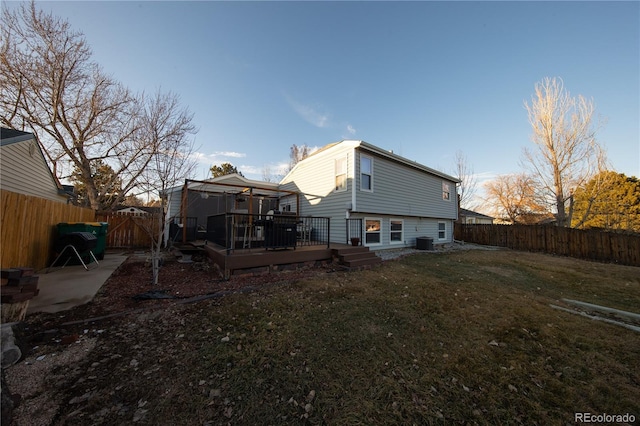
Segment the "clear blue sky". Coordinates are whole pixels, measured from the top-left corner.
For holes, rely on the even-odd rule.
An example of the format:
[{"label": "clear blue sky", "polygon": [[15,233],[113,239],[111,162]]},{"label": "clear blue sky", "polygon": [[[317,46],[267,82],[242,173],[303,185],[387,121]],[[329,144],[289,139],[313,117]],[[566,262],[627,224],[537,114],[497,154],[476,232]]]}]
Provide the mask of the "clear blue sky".
[{"label": "clear blue sky", "polygon": [[108,72],[135,91],[175,91],[194,114],[199,131],[195,140],[203,164],[196,178],[203,178],[210,165],[231,162],[249,178],[260,179],[266,164],[274,174],[288,161],[291,144],[319,147],[342,139],[359,139],[445,172],[454,173],[454,152],[462,150],[481,182],[498,174],[518,172],[523,147],[530,146],[531,130],[523,103],[531,100],[535,83],[546,77],[561,77],[571,94],[593,98],[598,113],[607,122],[597,135],[606,148],[613,166],[619,172],[640,177],[640,2],[180,2],[41,2],[37,5],[64,18],[85,35],[94,52],[94,58]]}]

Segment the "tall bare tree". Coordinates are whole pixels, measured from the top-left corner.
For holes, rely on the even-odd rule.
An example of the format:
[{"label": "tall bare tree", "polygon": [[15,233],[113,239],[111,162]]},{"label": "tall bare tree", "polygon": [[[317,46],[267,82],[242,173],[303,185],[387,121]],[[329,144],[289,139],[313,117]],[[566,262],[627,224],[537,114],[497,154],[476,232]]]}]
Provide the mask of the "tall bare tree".
[{"label": "tall bare tree", "polygon": [[[120,194],[122,185],[119,178],[115,173],[110,165],[101,160],[91,162],[91,172],[97,193],[96,196],[100,206],[106,206],[113,205],[115,199],[121,199]],[[74,171],[70,177],[71,182],[74,184],[74,192],[76,196],[76,203],[85,207],[92,207],[87,195],[86,187],[82,179],[81,171],[75,166]]]},{"label": "tall bare tree", "polygon": [[525,103],[530,123],[533,129],[531,139],[535,146],[534,150],[524,149],[524,164],[533,177],[539,193],[543,194],[546,201],[555,210],[557,225],[562,226],[571,226],[571,195],[575,189],[582,185],[606,166],[606,155],[604,150],[596,140],[595,135],[597,126],[594,122],[595,103],[580,95],[576,98],[572,97],[564,87],[562,79],[556,78],[546,78],[535,85],[535,93],[532,97],[531,104]]},{"label": "tall bare tree", "polygon": [[275,182],[277,181],[277,177],[272,173],[271,167],[268,163],[263,166],[262,175],[262,180],[266,182]]},{"label": "tall bare tree", "polygon": [[460,184],[458,186],[458,193],[460,200],[460,206],[463,208],[473,209],[472,201],[476,192],[477,180],[474,174],[473,168],[469,164],[467,158],[462,151],[458,150],[455,155],[455,171],[456,177],[460,180]]},{"label": "tall bare tree", "polygon": [[289,167],[287,173],[300,161],[307,157],[311,152],[309,147],[305,144],[299,146],[295,144],[293,144],[290,149],[290,158]]},{"label": "tall bare tree", "polygon": [[90,206],[96,210],[110,207],[101,203],[99,183],[92,172],[101,162],[109,165],[122,185],[119,195],[110,201],[114,204],[121,203],[126,194],[138,185],[138,180],[155,153],[153,148],[144,137],[140,137],[140,102],[128,89],[108,75],[92,59],[92,52],[82,33],[72,30],[68,22],[39,10],[32,1],[13,9],[3,7],[0,54],[0,121],[3,126],[33,132],[41,145],[57,177],[64,180],[75,170],[77,179],[82,183]]}]

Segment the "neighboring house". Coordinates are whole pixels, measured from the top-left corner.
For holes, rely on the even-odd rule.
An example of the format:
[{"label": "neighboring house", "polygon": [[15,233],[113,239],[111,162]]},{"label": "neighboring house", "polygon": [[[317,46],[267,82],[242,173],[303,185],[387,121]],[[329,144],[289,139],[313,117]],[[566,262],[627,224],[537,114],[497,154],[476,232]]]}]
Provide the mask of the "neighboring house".
[{"label": "neighboring house", "polygon": [[[299,215],[305,216],[330,217],[331,243],[345,243],[362,232],[363,245],[376,249],[415,247],[417,237],[432,237],[434,244],[453,242],[453,224],[458,216],[457,194],[456,187],[458,179],[362,141],[345,140],[324,147],[296,164],[280,183],[279,188],[299,192]],[[296,211],[295,197],[287,196],[280,199],[281,210]],[[363,226],[360,232],[359,223]]]},{"label": "neighboring house", "polygon": [[143,216],[157,214],[161,212],[161,208],[157,207],[135,206],[119,206],[114,209],[114,213],[121,214],[126,214]]},{"label": "neighboring house", "polygon": [[49,168],[41,149],[33,134],[6,128],[0,128],[0,189],[59,202],[66,203],[69,198]]},{"label": "neighboring house", "polygon": [[122,214],[148,215],[146,214],[149,214],[147,212],[136,207],[118,207],[115,211],[115,213]]},{"label": "neighboring house", "polygon": [[461,208],[459,214],[459,222],[465,224],[493,224],[494,218],[471,210]]}]

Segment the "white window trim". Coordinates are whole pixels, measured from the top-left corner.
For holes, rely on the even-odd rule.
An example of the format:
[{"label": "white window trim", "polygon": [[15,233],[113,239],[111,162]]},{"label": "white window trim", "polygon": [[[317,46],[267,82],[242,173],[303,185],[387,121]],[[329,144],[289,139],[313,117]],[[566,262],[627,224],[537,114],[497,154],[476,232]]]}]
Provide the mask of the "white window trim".
[{"label": "white window trim", "polygon": [[[348,187],[348,161],[347,157],[339,157],[341,158],[336,158],[334,162],[334,191],[337,192],[343,192],[347,191]],[[337,177],[339,176],[338,171],[338,161],[343,159],[344,163],[344,174],[345,184],[344,188],[339,188],[341,189],[336,188],[335,184],[337,183]]]},{"label": "white window trim", "polygon": [[[389,221],[389,243],[393,245],[404,244],[404,219],[398,218],[390,218]],[[401,231],[394,231],[390,228],[392,228],[392,222],[400,222],[402,228]],[[399,241],[394,241],[391,237],[392,233],[396,233],[399,232],[401,237]]]},{"label": "white window trim", "polygon": [[[439,221],[438,224],[438,241],[442,241],[447,240],[447,222],[441,221]],[[444,236],[442,239],[440,236],[440,232],[441,232],[440,228],[440,224],[444,224],[444,228],[443,233],[444,231]]]},{"label": "white window trim", "polygon": [[[374,192],[374,164],[373,157],[367,155],[361,154],[360,157],[360,190],[364,192]],[[369,159],[371,164],[371,168],[370,179],[371,187],[372,188],[368,189],[363,188],[362,183],[362,174],[363,176],[362,167],[362,159],[364,158]]]},{"label": "white window trim", "polygon": [[[451,187],[450,183],[446,181],[442,181],[442,197],[444,201],[450,202],[451,200]],[[445,197],[445,192],[447,195],[446,199]],[[445,190],[446,187],[446,192]]]},{"label": "white window trim", "polygon": [[[376,217],[365,217],[364,220],[364,238],[363,245],[370,246],[379,246],[383,244],[383,222],[382,218]],[[380,225],[380,231],[378,231],[380,238],[378,243],[368,243],[367,240],[367,235],[366,224],[367,220],[378,221],[379,221]]]}]

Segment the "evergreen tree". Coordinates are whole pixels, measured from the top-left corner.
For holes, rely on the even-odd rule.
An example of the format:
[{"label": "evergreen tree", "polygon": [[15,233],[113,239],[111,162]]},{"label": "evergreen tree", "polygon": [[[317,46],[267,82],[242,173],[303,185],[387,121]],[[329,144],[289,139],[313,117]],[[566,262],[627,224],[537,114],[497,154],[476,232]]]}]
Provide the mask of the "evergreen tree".
[{"label": "evergreen tree", "polygon": [[583,186],[577,189],[574,195],[574,210],[572,226],[580,228],[600,228],[614,230],[620,230],[640,232],[640,180],[635,177],[628,177],[624,174],[611,171],[606,171],[597,175]]},{"label": "evergreen tree", "polygon": [[[101,160],[95,160],[90,164],[91,176],[96,190],[95,199],[100,207],[108,209],[116,204],[117,200],[122,199],[122,181],[110,165]],[[77,198],[78,204],[85,207],[93,207],[88,193],[87,188],[82,178],[82,174],[79,168],[75,168],[71,178]]]},{"label": "evergreen tree", "polygon": [[219,165],[213,165],[210,169],[211,173],[214,178],[221,176],[232,174],[236,173],[244,177],[244,175],[239,171],[238,171],[237,167],[232,165],[231,163],[226,162]]}]

